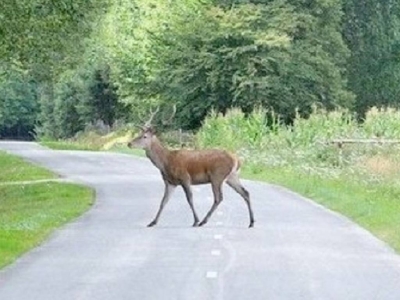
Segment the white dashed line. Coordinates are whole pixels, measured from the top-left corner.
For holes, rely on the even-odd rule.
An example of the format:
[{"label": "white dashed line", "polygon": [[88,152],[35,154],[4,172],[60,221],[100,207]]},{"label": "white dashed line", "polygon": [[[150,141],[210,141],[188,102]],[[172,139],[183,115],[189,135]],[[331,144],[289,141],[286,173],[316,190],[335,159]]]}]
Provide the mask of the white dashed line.
[{"label": "white dashed line", "polygon": [[212,250],[211,253],[213,256],[217,256],[221,255],[221,251],[219,250]]},{"label": "white dashed line", "polygon": [[218,211],[217,214],[218,216],[222,216],[223,214],[223,212],[222,211]]},{"label": "white dashed line", "polygon": [[214,234],[214,239],[219,240],[221,240],[223,237],[224,236],[220,234],[216,234],[215,236]]},{"label": "white dashed line", "polygon": [[222,226],[223,224],[224,223],[219,221],[217,222],[216,223],[217,226]]},{"label": "white dashed line", "polygon": [[217,272],[213,271],[209,271],[206,273],[206,277],[209,278],[217,278],[218,274]]}]

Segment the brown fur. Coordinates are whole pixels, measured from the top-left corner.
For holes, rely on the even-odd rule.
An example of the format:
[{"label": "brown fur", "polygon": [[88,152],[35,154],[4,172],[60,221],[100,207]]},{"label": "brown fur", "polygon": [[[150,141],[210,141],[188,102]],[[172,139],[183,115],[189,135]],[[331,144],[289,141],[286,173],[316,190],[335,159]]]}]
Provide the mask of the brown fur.
[{"label": "brown fur", "polygon": [[201,151],[191,150],[175,150],[168,153],[167,157],[166,172],[165,171],[166,178],[169,182],[178,184],[185,180],[189,180],[190,184],[194,185],[210,183],[214,179],[225,179],[231,172],[235,164],[236,159],[232,155],[225,151],[217,150],[205,150]]},{"label": "brown fur", "polygon": [[198,225],[198,218],[193,206],[192,197],[191,185],[204,184],[211,183],[214,195],[214,203],[207,215],[199,225],[206,224],[210,216],[221,202],[223,197],[221,187],[224,181],[243,197],[249,209],[250,221],[249,227],[252,227],[254,223],[253,213],[251,208],[249,192],[241,185],[237,172],[240,170],[241,163],[237,157],[227,151],[221,150],[168,150],[161,144],[151,128],[145,128],[140,136],[135,139],[128,144],[129,148],[138,147],[145,150],[147,156],[160,171],[165,183],[165,192],[158,212],[155,218],[148,226],[153,226],[157,223],[163,209],[175,187],[179,185],[184,189],[188,202],[192,210],[194,218],[194,226]]}]

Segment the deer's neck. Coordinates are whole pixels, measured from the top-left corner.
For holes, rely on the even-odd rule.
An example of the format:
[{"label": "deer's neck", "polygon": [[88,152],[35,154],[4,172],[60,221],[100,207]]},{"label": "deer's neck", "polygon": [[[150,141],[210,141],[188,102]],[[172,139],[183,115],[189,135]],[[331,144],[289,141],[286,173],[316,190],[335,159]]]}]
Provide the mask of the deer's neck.
[{"label": "deer's neck", "polygon": [[154,135],[151,145],[149,149],[146,149],[146,155],[159,170],[164,173],[165,172],[168,156],[169,150],[164,147],[158,139]]}]

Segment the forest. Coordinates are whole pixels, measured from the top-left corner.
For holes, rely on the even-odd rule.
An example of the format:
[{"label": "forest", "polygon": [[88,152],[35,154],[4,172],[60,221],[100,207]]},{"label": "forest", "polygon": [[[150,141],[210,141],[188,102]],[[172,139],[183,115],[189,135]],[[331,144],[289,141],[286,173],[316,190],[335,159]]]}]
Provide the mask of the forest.
[{"label": "forest", "polygon": [[150,109],[158,106],[166,108],[176,105],[177,111],[173,125],[184,130],[199,130],[209,112],[216,111],[224,114],[231,108],[239,109],[246,115],[260,108],[272,113],[284,124],[291,124],[296,117],[308,118],[315,105],[325,110],[346,109],[353,113],[359,122],[363,122],[365,114],[371,107],[399,107],[400,84],[400,2],[392,0],[155,0],[3,0],[0,5],[0,138],[39,139],[63,139],[72,137],[89,126],[100,123],[110,128],[117,124],[136,122]]}]

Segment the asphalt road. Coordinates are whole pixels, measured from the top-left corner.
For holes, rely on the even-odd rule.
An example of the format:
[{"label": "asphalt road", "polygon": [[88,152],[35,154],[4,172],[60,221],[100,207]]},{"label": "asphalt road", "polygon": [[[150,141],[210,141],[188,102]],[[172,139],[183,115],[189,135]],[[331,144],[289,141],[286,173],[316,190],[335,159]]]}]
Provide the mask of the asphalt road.
[{"label": "asphalt road", "polygon": [[[279,187],[247,181],[243,182],[251,194],[256,218],[255,228],[248,229],[248,212],[242,199],[226,186],[224,201],[205,227],[192,229],[192,215],[181,188],[174,194],[156,227],[146,228],[157,210],[163,191],[163,185],[158,172],[147,160],[120,154],[46,150],[32,143],[12,142],[1,142],[0,147],[46,167],[72,180],[94,187],[97,193],[97,202],[90,211],[72,223],[56,231],[44,244],[25,255],[14,264],[0,271],[0,300],[125,300],[161,300],[206,300],[210,299],[243,300],[295,300],[299,299],[378,300],[400,300],[400,258],[389,248],[370,234],[343,217],[329,211],[300,196]],[[204,216],[212,202],[210,186],[202,186],[194,189],[194,202],[199,216]]]}]

